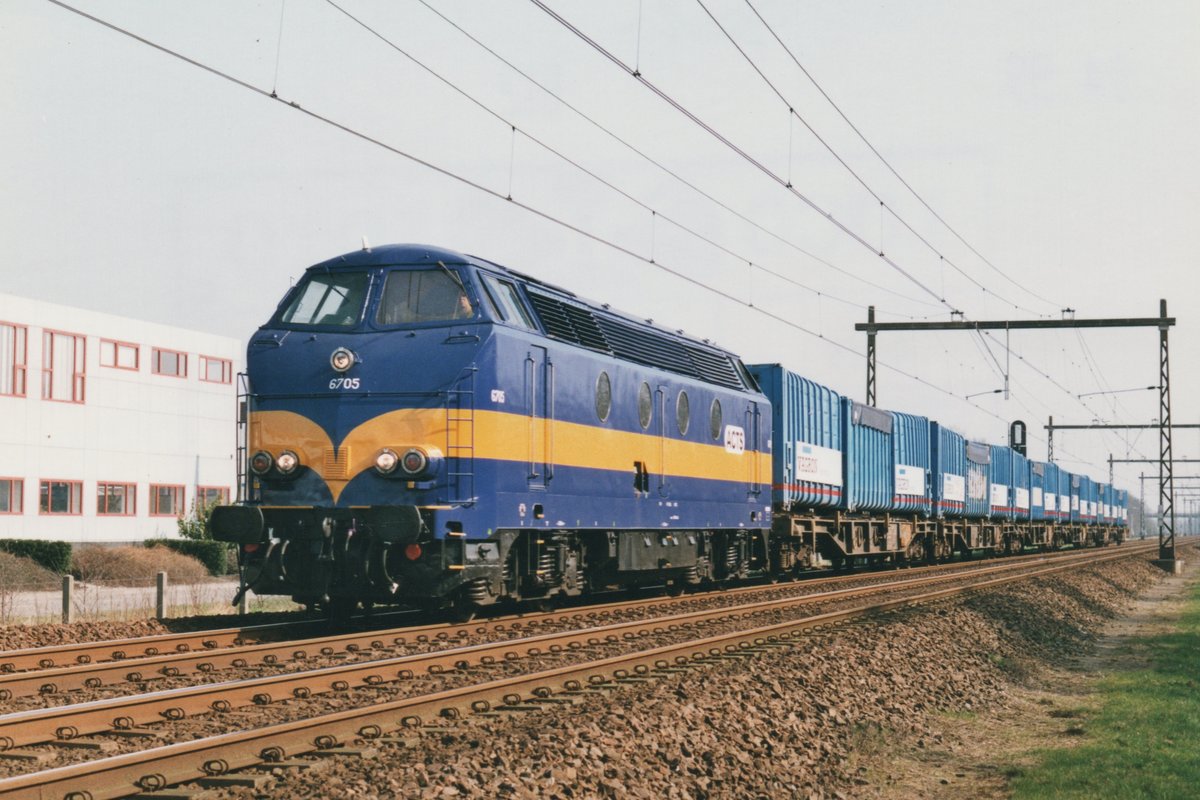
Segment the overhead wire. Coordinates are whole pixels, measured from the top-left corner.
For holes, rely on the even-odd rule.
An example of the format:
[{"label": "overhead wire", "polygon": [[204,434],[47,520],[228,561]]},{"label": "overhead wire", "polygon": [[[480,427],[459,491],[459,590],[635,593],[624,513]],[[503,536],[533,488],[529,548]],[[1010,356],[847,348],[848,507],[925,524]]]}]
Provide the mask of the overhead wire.
[{"label": "overhead wire", "polygon": [[985,264],[1010,283],[1027,294],[1056,309],[1064,308],[1062,304],[1056,303],[1029,289],[1025,284],[1018,282],[981,253],[931,206],[909,183],[868,139],[821,85],[803,65],[792,50],[775,31],[750,0],[744,0],[749,8],[797,67],[828,102],[858,137],[890,172],[921,205],[965,246]]},{"label": "overhead wire", "polygon": [[671,178],[725,211],[789,248],[846,277],[907,301],[933,308],[941,308],[943,304],[933,303],[898,292],[840,267],[806,249],[749,217],[687,179],[613,131],[534,77],[503,56],[425,0],[417,0],[420,4],[448,25],[508,68],[595,128]]},{"label": "overhead wire", "polygon": [[[866,356],[849,346],[825,337],[793,320],[758,306],[754,306],[730,293],[710,285],[659,261],[654,261],[620,244],[531,205],[507,197],[502,193],[444,167],[439,166],[341,122],[300,105],[210,65],[153,41],[121,26],[74,7],[60,0],[45,0],[53,5],[262,97],[279,103],[315,121],[322,123],[491,197],[519,208],[539,218],[568,230],[631,258],[648,264],[696,287],[751,310],[784,326],[817,338],[843,351],[862,359]],[[937,392],[961,401],[956,395],[920,376],[884,362],[879,362],[882,367]],[[985,414],[1004,422],[999,415],[983,410]]]},{"label": "overhead wire", "polygon": [[529,1],[604,57],[718,141],[798,199],[880,260],[951,311],[957,310],[936,292],[907,269],[881,251],[876,249],[866,238],[837,218],[807,195],[789,184],[786,180],[689,109],[664,90],[630,67],[627,63],[540,0]]},{"label": "overhead wire", "polygon": [[[885,211],[941,260],[982,291],[993,296],[1020,311],[1037,316],[1036,312],[1013,301],[992,290],[966,272],[916,229],[889,204],[882,197],[812,126],[802,114],[796,110],[796,106],[767,76],[754,60],[701,0],[695,1],[718,29],[788,110],[789,115],[799,120],[810,133],[879,205],[881,214]],[[883,251],[882,240],[879,249]]]},{"label": "overhead wire", "polygon": [[[350,12],[333,0],[324,0],[327,4],[445,86],[505,126],[554,156],[655,217],[743,263],[749,263],[781,280],[812,293],[861,310],[867,310],[868,306],[810,286],[737,252],[643,201],[526,130],[435,70],[390,39],[376,28]],[[893,311],[891,314],[912,319],[911,315]]]},{"label": "overhead wire", "polygon": [[[1086,338],[1081,330],[1076,329],[1075,333],[1084,356],[1085,363],[1101,389],[1109,393],[1110,403],[1114,420],[1118,415],[1117,406],[1119,405],[1124,411],[1126,417],[1132,420],[1133,416],[1129,408],[1117,394],[1112,392],[1112,386],[1104,375],[1087,342]],[[1132,449],[1136,451],[1140,457],[1146,457],[1144,453],[1137,449],[1130,439],[1131,432],[1127,430],[1122,433],[1115,431],[1105,431],[1111,434],[1121,443],[1125,445],[1127,450]]]}]

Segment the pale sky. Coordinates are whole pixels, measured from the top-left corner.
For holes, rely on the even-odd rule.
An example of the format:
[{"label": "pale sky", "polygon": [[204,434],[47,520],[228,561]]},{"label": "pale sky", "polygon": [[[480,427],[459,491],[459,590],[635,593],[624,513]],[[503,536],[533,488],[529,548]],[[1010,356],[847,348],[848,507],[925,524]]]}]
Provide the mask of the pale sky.
[{"label": "pale sky", "polygon": [[[973,319],[1053,317],[1069,306],[1081,317],[1155,317],[1161,297],[1180,322],[1171,332],[1174,421],[1199,423],[1197,225],[1200,213],[1200,3],[1100,1],[751,2],[804,68],[891,166],[968,244],[961,242],[883,165],[772,37],[745,0],[544,0],[552,10],[864,241],[866,247],[603,56],[530,0],[337,0],[377,36],[325,0],[168,2],[78,0],[70,5],[279,98],[256,93],[43,0],[1,0],[0,5],[0,172],[4,291],[246,338],[308,265],[370,243],[421,242],[469,252],[728,347],[752,362],[777,362],[862,401],[865,387],[865,336],[852,330],[873,303],[881,319],[948,319],[950,305]],[[1156,330],[1013,333],[1010,400],[995,394],[962,398],[1001,387],[1005,340],[957,334],[888,334],[879,339],[880,362],[926,379],[933,389],[880,366],[879,405],[938,418],[973,438],[1003,442],[1010,419],[1028,422],[1032,457],[1045,458],[1045,421],[1148,423],[1158,414],[1156,391],[1077,397],[1082,393],[1150,386],[1159,376]],[[1106,480],[1108,457],[1156,457],[1156,433],[1056,435],[1056,454],[1065,467]],[[288,106],[289,102],[486,188],[498,198]],[[484,45],[644,155],[640,155],[501,62]],[[623,253],[504,200],[513,199],[636,254]],[[1117,484],[1137,493],[1137,475],[1154,465],[1117,465]],[[1200,458],[1200,434],[1177,434],[1175,456]],[[782,100],[720,31],[706,7],[778,91]]]}]

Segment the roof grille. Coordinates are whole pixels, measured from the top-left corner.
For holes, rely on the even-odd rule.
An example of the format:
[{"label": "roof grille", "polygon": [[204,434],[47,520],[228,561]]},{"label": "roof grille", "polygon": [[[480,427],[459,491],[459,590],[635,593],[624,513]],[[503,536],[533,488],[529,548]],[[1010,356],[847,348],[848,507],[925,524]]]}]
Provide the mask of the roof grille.
[{"label": "roof grille", "polygon": [[570,305],[552,297],[531,291],[528,295],[543,325],[550,336],[582,346],[606,352],[611,352],[611,348],[597,325],[594,317],[588,309]]},{"label": "roof grille", "polygon": [[743,383],[729,356],[705,350],[693,345],[685,345],[689,355],[701,378],[706,381],[731,388],[743,388]]},{"label": "roof grille", "polygon": [[553,297],[528,289],[528,295],[547,333],[552,337],[613,355],[619,358],[672,372],[730,388],[741,389],[745,386],[729,355],[708,350],[654,330],[640,327],[615,317],[597,316],[587,308],[566,303]]}]

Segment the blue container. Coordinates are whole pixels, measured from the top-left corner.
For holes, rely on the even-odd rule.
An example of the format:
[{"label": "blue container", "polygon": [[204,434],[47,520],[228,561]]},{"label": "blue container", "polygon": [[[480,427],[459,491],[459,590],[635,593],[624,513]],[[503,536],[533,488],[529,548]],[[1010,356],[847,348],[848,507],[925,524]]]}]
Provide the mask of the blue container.
[{"label": "blue container", "polygon": [[1113,487],[1105,483],[1097,483],[1098,521],[1106,525],[1111,525],[1115,522],[1113,497]]},{"label": "blue container", "polygon": [[1012,491],[1009,497],[1013,507],[1013,518],[1022,521],[1029,521],[1031,517],[1030,476],[1029,462],[1026,456],[1011,450],[1013,467],[1011,473]]},{"label": "blue container", "polygon": [[845,453],[846,465],[845,508],[850,511],[887,511],[891,509],[894,485],[892,432],[895,424],[892,413],[843,398],[843,419],[845,427]]},{"label": "blue container", "polygon": [[939,517],[962,518],[966,510],[966,484],[967,466],[965,437],[937,422],[932,422],[930,428],[932,467],[931,485],[933,494],[933,513]]},{"label": "blue container", "polygon": [[897,412],[893,412],[893,503],[892,510],[930,516],[932,509],[932,494],[930,489],[932,469],[930,432],[930,421],[925,417]]},{"label": "blue container", "polygon": [[1117,490],[1118,511],[1117,516],[1117,525],[1127,529],[1129,524],[1128,519],[1128,506],[1129,494],[1127,490]]},{"label": "blue container", "polygon": [[1013,478],[1014,462],[1013,457],[1016,453],[1006,446],[998,445],[990,445],[989,485],[989,516],[994,519],[1013,519],[1014,503]]},{"label": "blue container", "polygon": [[[1081,488],[1080,502],[1084,521],[1089,524],[1095,524],[1099,522],[1098,483],[1089,477],[1085,476]],[[1086,509],[1084,502],[1086,498]]]},{"label": "blue container", "polygon": [[966,503],[965,516],[969,518],[987,518],[990,513],[989,503],[990,497],[990,472],[991,448],[987,443],[967,442],[965,447],[966,463]]},{"label": "blue container", "polygon": [[838,508],[842,506],[845,475],[843,460],[843,444],[844,430],[842,397],[835,391],[793,373],[776,364],[747,366],[772,405],[773,501],[778,509]]},{"label": "blue container", "polygon": [[1053,489],[1047,489],[1048,486],[1055,486],[1052,482],[1055,478],[1048,474],[1048,464],[1030,459],[1028,463],[1030,498],[1030,511],[1028,519],[1035,522],[1043,522],[1049,519],[1047,512],[1047,490],[1050,495],[1054,494]]},{"label": "blue container", "polygon": [[1059,512],[1058,521],[1063,522],[1069,522],[1072,518],[1073,511],[1072,506],[1078,504],[1071,501],[1073,493],[1077,497],[1078,489],[1074,474],[1060,467],[1060,475],[1059,486],[1060,490],[1059,503]]},{"label": "blue container", "polygon": [[1084,475],[1073,474],[1071,484],[1071,523],[1086,523],[1090,521],[1090,499],[1092,491],[1091,479]]},{"label": "blue container", "polygon": [[1070,516],[1067,518],[1073,523],[1077,523],[1084,522],[1084,518],[1080,514],[1080,507],[1081,505],[1079,495],[1084,485],[1084,476],[1072,473],[1070,476]]},{"label": "blue container", "polygon": [[1052,463],[1044,463],[1043,491],[1042,495],[1043,505],[1043,514],[1041,519],[1047,522],[1057,521],[1059,510],[1059,487],[1061,480],[1059,467]]}]

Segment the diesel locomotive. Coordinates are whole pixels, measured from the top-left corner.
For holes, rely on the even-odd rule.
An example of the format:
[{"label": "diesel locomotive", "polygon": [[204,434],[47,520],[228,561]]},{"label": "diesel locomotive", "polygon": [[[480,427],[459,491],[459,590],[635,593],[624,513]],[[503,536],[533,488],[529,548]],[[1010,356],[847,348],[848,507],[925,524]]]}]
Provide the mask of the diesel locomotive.
[{"label": "diesel locomotive", "polygon": [[771,524],[770,407],[740,360],[717,346],[624,315],[484,260],[433,247],[401,245],[365,249],[312,266],[248,343],[247,482],[241,503],[214,509],[210,523],[214,538],[239,543],[247,584],[258,594],[287,594],[304,603],[488,604],[499,599],[575,595],[601,586],[682,585],[735,577],[763,567],[760,536]]},{"label": "diesel locomotive", "polygon": [[257,594],[280,594],[337,612],[378,603],[470,609],[504,600],[534,600],[646,585],[680,588],[863,560],[926,561],[963,553],[1120,541],[1128,495],[1004,449],[969,442],[926,418],[860,405],[776,365],[745,366],[737,356],[712,343],[635,318],[486,260],[424,245],[390,245],[349,253],[310,267],[249,341],[243,420],[244,477],[237,503],[214,508],[209,522],[213,538],[238,544],[244,585]]}]

